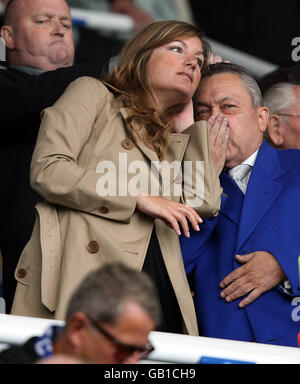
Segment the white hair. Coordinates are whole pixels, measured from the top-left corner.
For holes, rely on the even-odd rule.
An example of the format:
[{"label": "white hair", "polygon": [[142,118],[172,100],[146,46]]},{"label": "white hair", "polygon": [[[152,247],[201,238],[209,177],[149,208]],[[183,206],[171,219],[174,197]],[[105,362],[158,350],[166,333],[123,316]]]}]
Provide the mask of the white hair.
[{"label": "white hair", "polygon": [[296,104],[297,100],[296,96],[294,92],[294,85],[289,83],[279,83],[272,86],[265,94],[263,98],[263,102],[266,107],[270,110],[270,115],[278,113],[285,110],[290,107]]},{"label": "white hair", "polygon": [[[270,112],[270,116],[274,114],[277,114],[284,111],[290,107],[294,106],[297,102],[297,98],[294,89],[294,85],[289,83],[278,83],[272,86],[265,94],[263,98],[263,104],[268,108]],[[265,130],[264,135],[264,139],[271,144],[271,140],[268,133],[268,130]],[[279,116],[279,118],[284,120],[286,116]]]}]

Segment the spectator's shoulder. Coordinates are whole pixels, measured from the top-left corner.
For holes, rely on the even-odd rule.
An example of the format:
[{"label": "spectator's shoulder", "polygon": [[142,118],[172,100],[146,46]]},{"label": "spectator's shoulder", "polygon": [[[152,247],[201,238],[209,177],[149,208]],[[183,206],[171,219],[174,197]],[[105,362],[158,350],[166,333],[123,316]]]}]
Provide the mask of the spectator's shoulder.
[{"label": "spectator's shoulder", "polygon": [[111,93],[108,89],[104,84],[103,82],[98,79],[88,76],[83,76],[78,78],[71,83],[68,88],[73,90],[73,91],[77,90],[79,92],[83,92],[87,91],[87,92],[91,91],[95,91],[103,96],[108,95]]},{"label": "spectator's shoulder", "polygon": [[285,150],[277,150],[278,157],[282,166],[287,173],[292,173],[299,172],[300,170],[300,149],[287,149]]}]

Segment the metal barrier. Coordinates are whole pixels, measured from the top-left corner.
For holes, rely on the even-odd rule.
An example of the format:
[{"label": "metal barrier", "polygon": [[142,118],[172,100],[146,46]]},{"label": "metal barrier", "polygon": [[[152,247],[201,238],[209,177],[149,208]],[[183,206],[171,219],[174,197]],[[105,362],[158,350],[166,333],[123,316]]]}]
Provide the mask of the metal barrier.
[{"label": "metal barrier", "polygon": [[208,37],[208,41],[212,48],[213,53],[216,55],[220,55],[224,60],[228,60],[233,63],[244,67],[248,69],[255,77],[259,78],[277,69],[278,66],[256,57],[240,51],[218,42],[209,38]]},{"label": "metal barrier", "polygon": [[[300,349],[289,347],[276,346],[245,342],[192,336],[157,332],[152,332],[149,337],[156,350],[149,357],[149,362],[181,363],[197,364],[201,360],[204,362],[239,362],[265,364],[300,364]],[[63,325],[65,322],[59,321],[19,316],[5,315],[0,315],[0,344],[20,344],[26,341],[30,337],[42,334],[49,326],[54,324]]]},{"label": "metal barrier", "polygon": [[94,29],[98,29],[111,31],[128,32],[133,31],[134,23],[132,18],[128,16],[110,12],[104,12],[85,10],[77,8],[71,8],[71,13],[73,24],[74,26],[83,27]]}]

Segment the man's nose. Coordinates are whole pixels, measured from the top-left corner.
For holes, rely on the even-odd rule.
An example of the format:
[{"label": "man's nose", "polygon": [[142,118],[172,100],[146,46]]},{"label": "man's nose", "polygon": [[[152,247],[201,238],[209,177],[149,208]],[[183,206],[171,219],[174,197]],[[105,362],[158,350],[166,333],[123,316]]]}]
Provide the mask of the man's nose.
[{"label": "man's nose", "polygon": [[217,107],[212,107],[211,110],[210,117],[215,118],[221,113],[220,109]]},{"label": "man's nose", "polygon": [[57,35],[62,37],[64,36],[66,31],[63,25],[58,21],[53,21],[53,26],[52,33],[53,35]]}]

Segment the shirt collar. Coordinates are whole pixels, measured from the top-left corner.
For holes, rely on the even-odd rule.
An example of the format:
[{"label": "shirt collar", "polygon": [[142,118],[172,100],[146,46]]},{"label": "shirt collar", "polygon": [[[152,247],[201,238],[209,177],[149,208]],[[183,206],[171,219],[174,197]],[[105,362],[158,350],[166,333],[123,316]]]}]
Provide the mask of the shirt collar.
[{"label": "shirt collar", "polygon": [[30,67],[25,66],[13,65],[12,65],[8,67],[11,68],[16,69],[18,70],[27,73],[31,75],[39,75],[45,72],[45,71],[38,69]]},{"label": "shirt collar", "polygon": [[258,150],[255,152],[249,157],[240,164],[245,164],[250,166],[253,167],[256,161],[256,160],[258,153],[259,150]]}]

